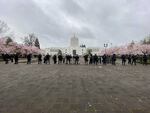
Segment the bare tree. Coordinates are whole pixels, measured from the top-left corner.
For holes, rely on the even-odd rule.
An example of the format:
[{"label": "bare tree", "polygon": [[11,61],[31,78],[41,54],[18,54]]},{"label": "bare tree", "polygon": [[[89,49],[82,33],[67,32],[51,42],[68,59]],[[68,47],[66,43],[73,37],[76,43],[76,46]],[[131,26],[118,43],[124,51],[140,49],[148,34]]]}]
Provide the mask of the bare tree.
[{"label": "bare tree", "polygon": [[87,49],[87,53],[88,55],[92,54],[92,49]]},{"label": "bare tree", "polygon": [[6,45],[7,45],[12,42],[13,42],[13,39],[12,38],[8,36],[7,38],[6,36]]},{"label": "bare tree", "polygon": [[2,35],[8,32],[10,29],[7,24],[3,21],[0,20],[0,35]]},{"label": "bare tree", "polygon": [[31,34],[27,35],[29,36],[24,37],[24,44],[30,46],[34,46],[35,44],[35,42],[37,38],[33,33]]}]

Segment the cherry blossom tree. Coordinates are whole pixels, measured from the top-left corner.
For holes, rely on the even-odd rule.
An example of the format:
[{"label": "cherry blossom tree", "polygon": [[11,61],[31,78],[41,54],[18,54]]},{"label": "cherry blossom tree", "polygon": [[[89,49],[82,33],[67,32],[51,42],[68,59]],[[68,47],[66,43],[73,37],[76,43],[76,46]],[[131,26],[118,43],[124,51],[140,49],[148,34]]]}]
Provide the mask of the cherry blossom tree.
[{"label": "cherry blossom tree", "polygon": [[6,44],[6,38],[0,38],[0,53],[2,54],[6,53],[11,54],[18,53],[23,54],[27,54],[32,53],[33,54],[37,54],[41,53],[41,50],[37,47],[33,46],[29,46],[21,44],[19,44],[15,42],[8,42],[10,43]]},{"label": "cherry blossom tree", "polygon": [[150,44],[143,44],[139,43],[136,43],[132,44],[128,44],[116,47],[114,47],[106,49],[106,52],[104,48],[101,52],[100,50],[100,55],[106,54],[109,55],[115,54],[119,55],[126,54],[136,54],[134,55],[140,54],[138,55],[146,54],[150,54]]}]

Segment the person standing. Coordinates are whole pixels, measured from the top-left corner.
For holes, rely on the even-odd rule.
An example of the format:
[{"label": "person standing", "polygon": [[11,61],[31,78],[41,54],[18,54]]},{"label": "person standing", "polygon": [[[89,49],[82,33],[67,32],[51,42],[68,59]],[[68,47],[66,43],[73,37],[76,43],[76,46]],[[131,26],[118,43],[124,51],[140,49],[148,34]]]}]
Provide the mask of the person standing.
[{"label": "person standing", "polygon": [[46,55],[43,56],[43,60],[44,62],[42,63],[46,64],[47,60],[46,62]]},{"label": "person standing", "polygon": [[14,54],[10,54],[10,60],[12,64],[14,61]]},{"label": "person standing", "polygon": [[65,63],[65,59],[66,61],[64,54],[63,56],[63,64]]},{"label": "person standing", "polygon": [[14,56],[15,63],[13,64],[18,64],[19,56],[19,54],[17,52]]},{"label": "person standing", "polygon": [[143,57],[143,65],[147,65],[147,62],[148,58],[146,54],[144,54]]},{"label": "person standing", "polygon": [[93,62],[93,55],[91,53],[89,56],[89,64],[92,64]]},{"label": "person standing", "polygon": [[116,65],[116,54],[113,54],[112,57],[112,65]]},{"label": "person standing", "polygon": [[130,53],[128,56],[128,64],[131,64],[131,60],[132,60]]},{"label": "person standing", "polygon": [[98,56],[96,54],[93,56],[94,60],[94,64],[97,65],[98,63]]},{"label": "person standing", "polygon": [[54,64],[58,63],[57,62],[57,56],[55,54],[53,57]]},{"label": "person standing", "polygon": [[75,64],[79,64],[79,55],[75,55]]},{"label": "person standing", "polygon": [[126,56],[124,55],[121,56],[122,61],[122,65],[124,65],[125,67],[126,61]]},{"label": "person standing", "polygon": [[88,64],[88,54],[84,55],[84,60],[85,64]]},{"label": "person standing", "polygon": [[101,64],[102,63],[101,56],[98,56],[98,62]]},{"label": "person standing", "polygon": [[67,65],[69,61],[67,60],[69,60],[68,55],[67,53],[66,55],[66,63]]},{"label": "person standing", "polygon": [[38,56],[38,64],[42,64],[42,55],[40,53]]},{"label": "person standing", "polygon": [[9,54],[6,53],[4,56],[5,62],[5,64],[8,64],[9,62],[9,58],[10,58]]},{"label": "person standing", "polygon": [[58,64],[62,64],[63,58],[63,57],[60,53],[58,56]]},{"label": "person standing", "polygon": [[134,65],[132,64],[136,65],[137,57],[136,55],[132,55],[132,63],[130,64]]},{"label": "person standing", "polygon": [[28,54],[27,57],[27,64],[31,64],[32,56],[32,54]]},{"label": "person standing", "polygon": [[67,55],[67,65],[68,63],[71,64],[72,55],[71,57],[71,55]]},{"label": "person standing", "polygon": [[107,57],[105,53],[102,57],[102,61],[104,65],[106,65],[107,59]]},{"label": "person standing", "polygon": [[46,64],[50,64],[50,60],[51,56],[47,53],[46,58]]}]

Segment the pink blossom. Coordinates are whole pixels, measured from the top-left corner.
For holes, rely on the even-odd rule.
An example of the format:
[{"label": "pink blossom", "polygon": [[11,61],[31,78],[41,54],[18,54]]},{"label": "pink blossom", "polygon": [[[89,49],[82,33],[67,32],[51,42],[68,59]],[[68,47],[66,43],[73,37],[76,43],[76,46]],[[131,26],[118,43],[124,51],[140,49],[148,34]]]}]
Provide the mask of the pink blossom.
[{"label": "pink blossom", "polygon": [[10,42],[7,46],[6,43],[6,39],[4,38],[0,38],[0,53],[5,53],[12,54],[16,53],[27,54],[31,53],[32,54],[37,54],[41,53],[41,50],[38,48],[34,46],[28,46],[21,44],[19,44],[15,42]]}]

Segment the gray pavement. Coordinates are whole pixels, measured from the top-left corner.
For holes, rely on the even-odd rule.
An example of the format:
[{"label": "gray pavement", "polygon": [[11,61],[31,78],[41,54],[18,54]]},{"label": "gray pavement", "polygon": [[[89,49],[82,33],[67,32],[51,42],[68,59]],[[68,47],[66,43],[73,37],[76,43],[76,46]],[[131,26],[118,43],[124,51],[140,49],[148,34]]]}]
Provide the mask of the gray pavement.
[{"label": "gray pavement", "polygon": [[150,66],[136,65],[138,66],[120,66],[122,65],[113,66],[109,65],[105,66],[98,66],[90,65],[92,66],[84,65],[39,65],[35,64],[29,65],[23,64],[15,65],[13,64],[5,65],[1,63],[0,66],[0,113],[150,113]]}]

